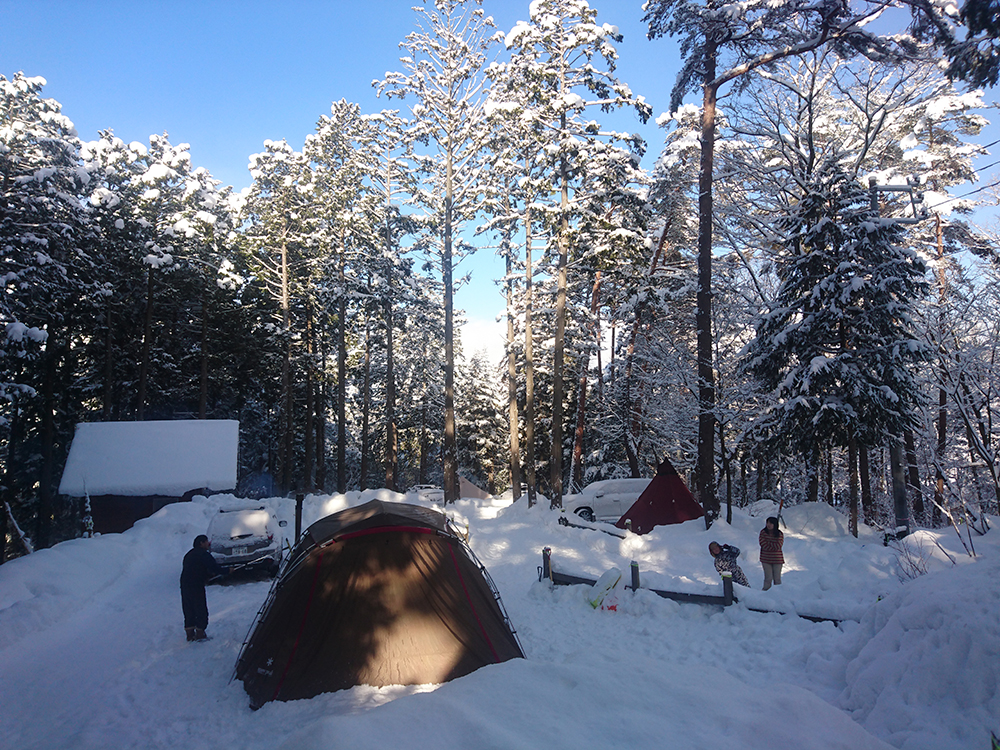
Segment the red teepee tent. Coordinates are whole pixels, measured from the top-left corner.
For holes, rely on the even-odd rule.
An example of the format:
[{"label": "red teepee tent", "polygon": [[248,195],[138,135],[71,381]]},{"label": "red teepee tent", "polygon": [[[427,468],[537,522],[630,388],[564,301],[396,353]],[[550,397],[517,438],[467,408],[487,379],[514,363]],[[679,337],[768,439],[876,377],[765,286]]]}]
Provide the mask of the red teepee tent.
[{"label": "red teepee tent", "polygon": [[619,528],[626,529],[626,521],[631,521],[631,530],[638,534],[645,534],[656,526],[674,524],[699,518],[704,515],[704,511],[696,501],[680,476],[666,457],[658,467],[657,474],[639,497],[615,524]]}]

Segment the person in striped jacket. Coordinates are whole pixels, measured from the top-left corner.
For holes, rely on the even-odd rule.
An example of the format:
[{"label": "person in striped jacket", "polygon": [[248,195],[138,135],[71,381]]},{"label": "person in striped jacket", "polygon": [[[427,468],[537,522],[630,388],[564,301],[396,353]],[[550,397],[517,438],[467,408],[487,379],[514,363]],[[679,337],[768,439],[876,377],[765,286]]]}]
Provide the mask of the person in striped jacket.
[{"label": "person in striped jacket", "polygon": [[778,527],[778,517],[767,517],[765,528],[761,530],[759,535],[760,553],[760,560],[763,568],[764,578],[763,590],[768,590],[772,584],[781,585],[781,570],[784,560],[782,551],[783,541],[783,533]]}]

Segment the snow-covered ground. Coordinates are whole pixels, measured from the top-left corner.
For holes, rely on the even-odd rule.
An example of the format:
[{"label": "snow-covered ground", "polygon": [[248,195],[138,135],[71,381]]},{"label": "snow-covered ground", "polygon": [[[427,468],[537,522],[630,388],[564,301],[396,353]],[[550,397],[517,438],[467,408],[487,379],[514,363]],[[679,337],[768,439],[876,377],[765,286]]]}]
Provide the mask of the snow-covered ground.
[{"label": "snow-covered ground", "polygon": [[[0,745],[21,750],[160,748],[208,749],[450,748],[631,748],[894,748],[988,750],[991,732],[1000,732],[1000,518],[986,536],[971,535],[977,557],[968,556],[954,529],[913,534],[910,552],[928,574],[900,581],[898,555],[871,531],[851,538],[843,516],[822,503],[786,508],[783,585],[763,593],[756,535],[774,508],[765,504],[706,531],[701,520],[625,538],[558,525],[556,512],[495,501],[461,501],[446,512],[471,532],[470,545],[491,572],[528,658],[485,668],[444,685],[356,689],[250,710],[241,682],[231,681],[237,654],[268,591],[269,581],[209,586],[210,642],[185,642],[178,585],[181,558],[227,495],[169,506],[124,534],[70,541],[0,566]],[[551,547],[554,569],[589,577],[637,561],[644,587],[677,591],[721,593],[707,545],[712,539],[738,546],[753,590],[735,587],[740,602],[728,608],[673,602],[646,591],[620,593],[618,611],[595,610],[587,603],[585,586],[555,587],[537,581],[543,546]],[[380,491],[306,499],[304,525],[337,510],[372,499],[415,500]],[[277,514],[294,526],[294,500],[273,499]],[[800,618],[795,613],[843,620],[839,625]]]}]

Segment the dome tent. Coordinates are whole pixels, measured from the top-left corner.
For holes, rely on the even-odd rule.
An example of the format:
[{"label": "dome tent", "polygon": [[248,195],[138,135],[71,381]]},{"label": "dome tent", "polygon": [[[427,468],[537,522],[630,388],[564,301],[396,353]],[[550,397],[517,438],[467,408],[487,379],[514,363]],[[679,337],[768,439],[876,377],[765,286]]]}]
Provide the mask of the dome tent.
[{"label": "dome tent", "polygon": [[254,709],[271,700],[294,700],[364,684],[374,686],[440,683],[462,676],[486,665],[524,656],[487,572],[442,513],[419,506],[375,500],[320,519],[303,534],[271,589],[237,660],[235,678],[242,680]]}]

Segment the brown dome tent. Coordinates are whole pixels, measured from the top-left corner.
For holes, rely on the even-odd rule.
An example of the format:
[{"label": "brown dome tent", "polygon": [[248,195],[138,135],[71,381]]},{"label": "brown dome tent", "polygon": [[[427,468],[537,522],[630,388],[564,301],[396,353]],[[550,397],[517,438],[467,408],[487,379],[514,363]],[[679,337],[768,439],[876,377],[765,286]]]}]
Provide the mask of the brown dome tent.
[{"label": "brown dome tent", "polygon": [[374,686],[438,683],[460,677],[483,666],[524,656],[488,573],[442,513],[420,506],[375,500],[320,519],[306,530],[274,583],[237,660],[235,676],[243,682],[254,709],[271,700],[294,700],[364,684]]},{"label": "brown dome tent", "polygon": [[615,524],[619,528],[626,529],[626,521],[631,521],[631,530],[637,534],[645,534],[656,526],[674,524],[703,517],[704,512],[668,459],[664,458],[663,462],[659,465],[656,475],[639,497]]}]

